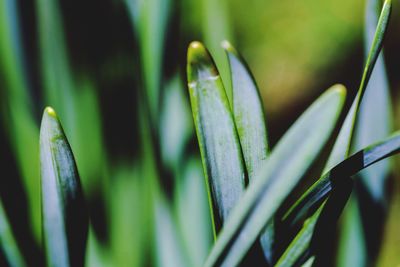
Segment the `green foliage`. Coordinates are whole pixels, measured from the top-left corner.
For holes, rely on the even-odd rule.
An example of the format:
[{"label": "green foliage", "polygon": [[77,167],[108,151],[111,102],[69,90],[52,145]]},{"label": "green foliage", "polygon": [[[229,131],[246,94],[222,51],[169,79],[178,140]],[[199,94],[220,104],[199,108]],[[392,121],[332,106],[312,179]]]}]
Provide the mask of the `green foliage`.
[{"label": "green foliage", "polygon": [[[17,219],[27,217],[28,222],[14,226],[15,218],[3,198],[0,203],[0,260],[11,266],[153,266],[235,266],[239,265],[294,266],[314,266],[320,264],[328,237],[324,239],[336,226],[343,210],[343,222],[337,251],[331,253],[339,266],[362,266],[377,259],[367,251],[373,234],[363,231],[367,217],[360,212],[361,199],[357,193],[357,182],[361,179],[371,198],[385,208],[388,200],[385,183],[391,167],[386,158],[400,152],[400,132],[392,132],[391,102],[383,58],[380,54],[391,13],[391,1],[385,1],[379,19],[375,12],[380,2],[376,0],[369,0],[367,7],[365,47],[367,52],[365,67],[357,94],[347,114],[343,114],[347,90],[341,85],[335,85],[322,94],[295,122],[272,148],[267,126],[274,125],[267,118],[260,91],[245,60],[226,39],[233,40],[234,34],[229,9],[240,2],[204,0],[194,1],[130,0],[112,1],[113,12],[122,9],[130,26],[133,33],[129,50],[137,50],[127,54],[121,53],[123,61],[134,56],[133,63],[128,60],[130,92],[135,91],[131,106],[114,102],[111,109],[104,106],[109,94],[122,92],[118,84],[110,90],[102,85],[106,79],[80,62],[71,51],[71,21],[65,20],[67,3],[55,0],[34,0],[36,30],[31,37],[37,38],[37,53],[23,46],[25,29],[19,24],[31,21],[19,18],[26,13],[18,5],[20,1],[6,0],[0,2],[0,119],[4,126],[1,130],[10,146],[22,180],[21,199],[30,211],[16,211]],[[284,35],[272,27],[265,30],[278,55],[295,56],[293,50],[305,45],[320,62],[332,59],[335,55],[329,51],[325,59],[314,45],[303,43],[310,33],[293,34],[286,24]],[[187,52],[187,69],[188,95],[178,68],[176,45],[174,26],[179,20],[187,38],[201,38],[206,43],[192,42]],[[125,133],[134,141],[124,149],[133,153],[122,158],[112,151],[113,142]],[[356,38],[347,34],[354,29],[339,34],[336,25],[327,21],[314,26],[311,31],[325,32],[327,23],[334,36],[347,36],[342,45]],[[65,132],[54,110],[46,107],[39,131],[37,111],[42,109],[42,104],[54,106],[63,122]],[[108,128],[109,120],[121,122],[128,133]],[[336,5],[332,12],[342,19],[341,5]],[[322,47],[335,47],[329,40],[321,38]],[[118,74],[118,65],[106,63],[107,68]],[[291,49],[278,45],[289,41],[296,40]],[[267,110],[277,99],[264,99]],[[322,3],[312,3],[313,8],[329,5]],[[200,36],[192,36],[197,25]],[[273,17],[276,10],[272,9],[266,13]],[[24,237],[35,240],[31,243],[23,241]],[[258,64],[266,64],[260,56]],[[248,36],[247,31],[237,37]],[[286,14],[289,22],[292,14]]]},{"label": "green foliage", "polygon": [[55,112],[52,108],[48,107],[44,110],[40,133],[41,184],[42,194],[43,233],[48,266],[84,266],[85,251],[88,228],[88,216],[80,182],[79,175],[71,149],[60,123]]}]

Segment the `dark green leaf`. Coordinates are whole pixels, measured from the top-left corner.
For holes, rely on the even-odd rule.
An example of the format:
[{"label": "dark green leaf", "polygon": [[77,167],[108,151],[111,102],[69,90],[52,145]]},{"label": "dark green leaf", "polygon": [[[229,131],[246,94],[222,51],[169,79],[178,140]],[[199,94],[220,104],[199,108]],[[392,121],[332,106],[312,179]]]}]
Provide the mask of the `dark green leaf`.
[{"label": "dark green leaf", "polygon": [[69,144],[54,109],[47,107],[44,112],[41,125],[40,136],[41,181],[42,199],[43,234],[48,265],[60,267],[65,266],[83,266],[88,227],[88,217],[82,191],[79,177],[74,158]]},{"label": "dark green leaf", "polygon": [[262,168],[258,175],[250,185],[227,221],[211,252],[205,266],[234,266],[238,265],[251,246],[256,240],[265,226],[269,222],[285,199],[297,184],[320,152],[333,130],[339,115],[342,109],[345,96],[345,88],[339,85],[332,88],[325,93],[300,117],[279,142],[266,163]]},{"label": "dark green leaf", "polygon": [[231,210],[242,195],[245,185],[245,171],[239,142],[233,118],[223,85],[220,76],[210,55],[203,45],[197,41],[190,44],[188,51],[188,63],[187,70],[189,91],[194,121],[204,168],[205,176],[209,193],[212,197],[212,203],[214,219],[215,233],[227,218]]},{"label": "dark green leaf", "polygon": [[337,184],[341,184],[342,180],[352,176],[361,170],[378,162],[383,159],[400,152],[400,132],[397,132],[389,138],[376,144],[370,146],[356,153],[336,166],[330,171],[321,177],[296,203],[284,218],[283,225],[287,225],[294,226],[300,222],[308,216],[312,210],[319,206],[318,210],[307,220],[302,229],[297,235],[279,261],[284,262],[295,260],[303,254],[309,247],[314,230],[314,226],[320,218],[322,207],[325,206],[325,202],[331,191]]},{"label": "dark green leaf", "polygon": [[311,187],[307,191],[291,208],[284,217],[284,224],[288,224],[295,225],[301,221],[304,220],[307,215],[308,211],[325,200],[336,183],[339,183],[341,179],[352,176],[371,165],[399,152],[400,150],[400,132],[397,132],[381,142],[371,145],[359,151],[337,165],[324,175]]}]

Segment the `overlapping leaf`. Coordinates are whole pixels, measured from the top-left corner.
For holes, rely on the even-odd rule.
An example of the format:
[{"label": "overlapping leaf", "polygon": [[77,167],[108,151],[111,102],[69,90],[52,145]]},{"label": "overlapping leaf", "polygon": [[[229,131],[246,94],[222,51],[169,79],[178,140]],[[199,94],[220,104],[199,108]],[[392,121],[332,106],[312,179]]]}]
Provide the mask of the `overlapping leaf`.
[{"label": "overlapping leaf", "polygon": [[202,44],[198,42],[194,42],[190,44],[188,51],[188,64],[187,68],[188,82],[191,103],[193,116],[205,174],[206,181],[210,196],[212,196],[213,220],[216,232],[227,218],[230,212],[242,195],[245,187],[245,171],[239,142],[233,117],[231,113],[229,103],[219,74],[211,57]]},{"label": "overlapping leaf", "polygon": [[233,210],[207,260],[206,266],[237,266],[255,241],[265,226],[271,219],[284,200],[288,196],[317,156],[332,132],[343,105],[346,90],[341,86],[335,86],[320,97],[296,122],[280,141],[259,173],[256,179],[249,186],[244,195]]}]

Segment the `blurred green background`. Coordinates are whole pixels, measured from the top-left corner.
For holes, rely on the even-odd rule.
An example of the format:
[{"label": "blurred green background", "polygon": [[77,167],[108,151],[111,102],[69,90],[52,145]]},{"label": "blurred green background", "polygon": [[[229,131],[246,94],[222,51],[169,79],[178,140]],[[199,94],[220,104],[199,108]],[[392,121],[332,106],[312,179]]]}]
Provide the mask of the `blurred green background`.
[{"label": "blurred green background", "polygon": [[[186,48],[193,39],[204,42],[214,57],[225,83],[229,89],[229,69],[220,42],[226,38],[244,55],[258,83],[264,103],[273,145],[301,112],[322,92],[334,83],[342,83],[348,87],[351,97],[355,94],[361,77],[364,53],[363,36],[365,1],[361,0],[284,0],[278,1],[268,0],[79,0],[0,0],[0,165],[2,172],[0,183],[1,200],[18,243],[30,266],[43,265],[41,245],[38,139],[41,114],[45,106],[51,105],[57,111],[76,158],[91,216],[91,226],[87,254],[87,266],[197,266],[203,262],[211,246],[212,238],[205,186],[186,88]],[[400,43],[400,1],[395,1],[384,49],[395,114],[395,129],[400,129],[400,54],[398,50]],[[380,266],[393,266],[399,263],[400,232],[398,226],[400,216],[399,161],[389,185],[392,199],[378,262]],[[3,250],[0,254],[0,266],[7,266]]]}]

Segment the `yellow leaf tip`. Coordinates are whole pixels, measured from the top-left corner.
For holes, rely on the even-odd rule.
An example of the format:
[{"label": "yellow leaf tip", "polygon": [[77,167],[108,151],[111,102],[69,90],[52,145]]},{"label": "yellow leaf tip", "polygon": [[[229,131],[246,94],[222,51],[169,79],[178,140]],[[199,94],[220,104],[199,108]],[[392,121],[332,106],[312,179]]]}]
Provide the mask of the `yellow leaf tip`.
[{"label": "yellow leaf tip", "polygon": [[45,113],[46,114],[52,117],[57,118],[56,112],[55,111],[52,107],[48,106],[49,107],[46,107],[44,111]]},{"label": "yellow leaf tip", "polygon": [[209,58],[208,52],[205,47],[201,42],[197,41],[194,41],[190,43],[188,50],[188,61],[191,62],[195,62],[202,61],[202,59],[207,58]]}]

